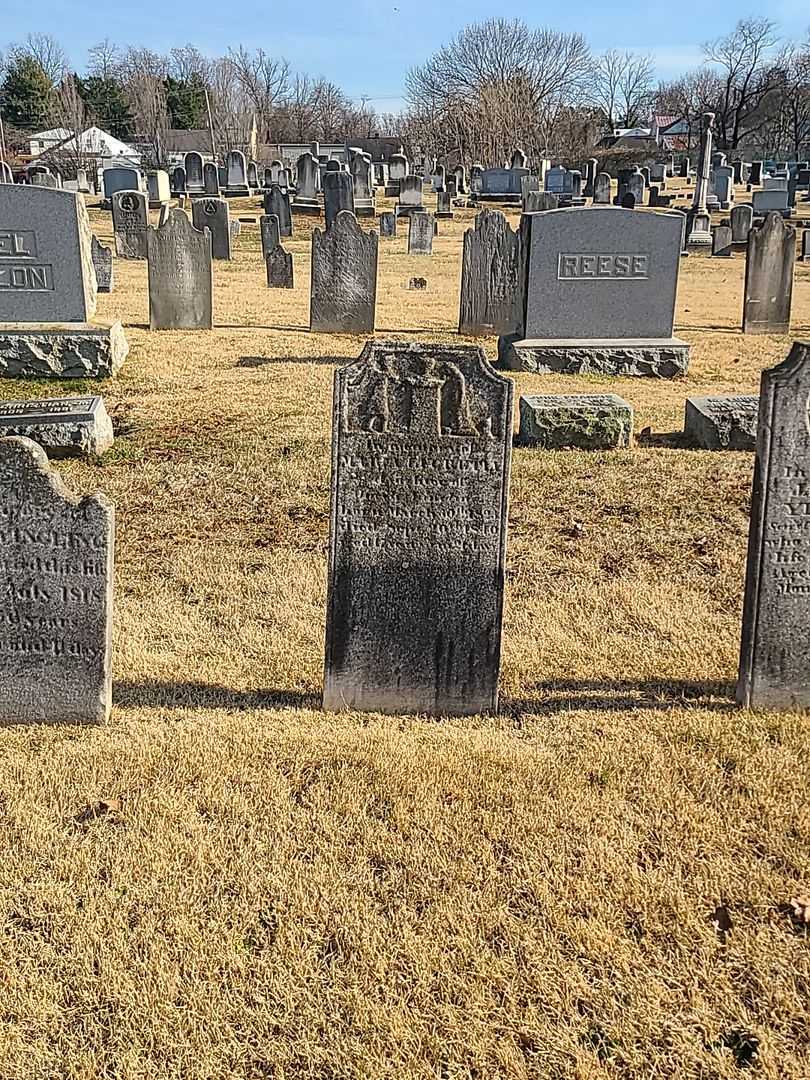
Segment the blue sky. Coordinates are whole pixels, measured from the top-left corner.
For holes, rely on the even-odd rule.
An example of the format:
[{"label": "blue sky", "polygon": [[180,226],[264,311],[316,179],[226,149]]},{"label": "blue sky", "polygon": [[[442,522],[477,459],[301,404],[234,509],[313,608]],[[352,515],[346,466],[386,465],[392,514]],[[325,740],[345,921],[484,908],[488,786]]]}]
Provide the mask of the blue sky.
[{"label": "blue sky", "polygon": [[[501,6],[479,0],[443,0],[417,7],[402,0],[239,0],[195,0],[191,5],[168,3],[158,6],[125,0],[104,4],[94,0],[4,0],[0,47],[33,31],[48,31],[60,40],[77,70],[84,66],[87,48],[105,37],[121,43],[142,45],[161,51],[191,42],[207,55],[223,54],[229,45],[263,46],[269,53],[286,57],[295,69],[330,78],[356,99],[367,96],[379,111],[392,111],[401,106],[404,72],[451,38],[464,24],[494,16],[523,19],[531,25],[584,33],[594,51],[618,48],[653,54],[660,77],[666,78],[700,62],[700,42],[727,32],[746,11],[728,0],[711,3],[683,0],[676,4],[632,3],[624,6],[605,0],[588,0],[545,8],[525,0]],[[805,39],[810,21],[809,0],[772,0],[766,10],[786,37]]]}]

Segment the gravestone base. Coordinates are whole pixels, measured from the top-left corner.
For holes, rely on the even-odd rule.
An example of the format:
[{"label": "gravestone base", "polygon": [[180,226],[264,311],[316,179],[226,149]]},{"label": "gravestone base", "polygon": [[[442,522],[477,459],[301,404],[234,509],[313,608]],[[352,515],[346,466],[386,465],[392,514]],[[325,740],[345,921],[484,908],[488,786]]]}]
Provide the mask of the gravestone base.
[{"label": "gravestone base", "polygon": [[756,445],[759,399],[758,395],[729,395],[725,396],[696,396],[686,398],[684,429],[684,435],[688,444],[707,450],[754,450]]},{"label": "gravestone base", "polygon": [[585,197],[579,196],[575,196],[564,194],[558,194],[558,207],[562,208],[584,206],[588,203]]},{"label": "gravestone base", "polygon": [[114,444],[113,425],[100,396],[95,397],[46,399],[29,401],[12,401],[0,402],[0,438],[12,436],[28,438],[40,445],[51,459],[79,456],[99,457]]},{"label": "gravestone base", "polygon": [[686,374],[689,361],[689,344],[677,338],[609,340],[595,339],[516,339],[512,336],[502,336],[499,340],[499,365],[506,370],[527,371],[542,374],[554,373],[632,376],[662,378],[673,378]]},{"label": "gravestone base", "polygon": [[521,206],[523,198],[522,194],[508,193],[476,193],[472,198],[473,204],[488,203]]},{"label": "gravestone base", "polygon": [[87,324],[36,324],[0,325],[0,377],[57,378],[107,378],[116,374],[128,356],[129,348],[121,323],[117,322],[107,327],[94,326]]},{"label": "gravestone base", "polygon": [[[228,198],[241,198],[248,197],[252,194],[250,189],[246,184],[245,186],[225,187],[222,192],[223,197]],[[192,194],[198,194],[203,196],[207,193],[203,192]]]},{"label": "gravestone base", "polygon": [[452,210],[446,211],[435,211],[433,216],[437,219],[446,219],[451,220],[454,218],[454,214]]},{"label": "gravestone base", "polygon": [[384,196],[387,198],[391,198],[398,199],[400,195],[400,186],[399,182],[385,185],[384,192]]},{"label": "gravestone base", "polygon": [[397,218],[409,217],[413,214],[423,213],[427,212],[425,206],[414,206],[397,204],[395,211]]},{"label": "gravestone base", "polygon": [[376,209],[374,200],[371,199],[367,200],[355,198],[354,211],[356,217],[376,217]]},{"label": "gravestone base", "polygon": [[616,394],[522,395],[520,399],[520,425],[517,443],[523,446],[538,446],[544,449],[565,449],[606,450],[631,446],[633,430],[633,410],[630,404]]},{"label": "gravestone base", "polygon": [[292,213],[305,215],[320,216],[322,212],[322,207],[318,200],[300,199],[296,198],[290,204]]}]

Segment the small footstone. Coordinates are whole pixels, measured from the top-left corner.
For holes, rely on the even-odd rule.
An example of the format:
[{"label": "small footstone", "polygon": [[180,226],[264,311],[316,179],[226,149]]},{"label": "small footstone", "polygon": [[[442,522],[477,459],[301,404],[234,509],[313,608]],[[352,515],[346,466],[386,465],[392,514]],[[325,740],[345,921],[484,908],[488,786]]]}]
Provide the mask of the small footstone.
[{"label": "small footstone", "polygon": [[604,450],[625,447],[631,445],[633,429],[633,407],[618,395],[610,394],[578,395],[523,395],[520,399],[520,418],[519,441],[522,445],[535,445],[547,449],[561,449],[572,448],[592,450]]},{"label": "small footstone", "polygon": [[755,450],[759,399],[757,395],[731,395],[722,396],[690,397],[686,399],[684,433],[687,443],[708,450]]},{"label": "small footstone", "polygon": [[427,279],[420,277],[412,277],[409,282],[409,289],[414,290],[424,290],[427,286]]},{"label": "small footstone", "polygon": [[99,456],[114,444],[112,423],[100,396],[81,397],[0,402],[0,438],[12,436],[25,437],[39,444],[51,458],[78,456]]},{"label": "small footstone", "polygon": [[113,508],[102,495],[79,499],[66,490],[58,474],[50,468],[44,449],[26,438],[0,438],[0,541],[4,555],[0,567],[0,594],[4,598],[0,627],[0,724],[43,723],[102,723],[108,718],[111,704],[111,646],[114,525]]}]

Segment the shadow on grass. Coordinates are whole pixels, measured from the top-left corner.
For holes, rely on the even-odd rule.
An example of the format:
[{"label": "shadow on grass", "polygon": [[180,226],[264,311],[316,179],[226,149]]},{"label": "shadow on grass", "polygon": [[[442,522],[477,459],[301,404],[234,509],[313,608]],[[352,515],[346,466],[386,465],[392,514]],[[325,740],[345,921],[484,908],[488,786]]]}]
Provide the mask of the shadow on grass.
[{"label": "shadow on grass", "polygon": [[501,697],[500,708],[502,714],[520,718],[525,714],[545,716],[576,710],[597,710],[611,712],[646,710],[670,710],[692,708],[720,712],[729,712],[735,710],[734,685],[729,683],[702,683],[687,681],[642,680],[638,681],[584,680],[562,680],[536,683],[536,697],[512,698],[505,695]]},{"label": "shadow on grass", "polygon": [[298,709],[320,709],[321,703],[320,693],[284,690],[240,690],[206,683],[157,681],[135,682],[122,681],[113,683],[113,701],[118,706],[161,708],[203,708],[245,711],[258,709],[273,710]]},{"label": "shadow on grass", "polygon": [[245,331],[266,330],[284,332],[291,332],[310,333],[310,329],[308,325],[293,325],[289,324],[269,325],[245,323],[235,324],[228,324],[216,322],[213,328],[215,330],[241,330]]},{"label": "shadow on grass", "polygon": [[692,448],[685,434],[680,432],[659,433],[645,430],[637,434],[635,438],[636,444],[640,447],[647,447],[677,449],[688,449]]},{"label": "shadow on grass", "polygon": [[235,366],[241,368],[255,368],[267,365],[300,364],[307,365],[338,365],[347,363],[357,358],[342,356],[342,357],[326,355],[326,356],[271,357],[249,356],[243,356],[238,359]]}]

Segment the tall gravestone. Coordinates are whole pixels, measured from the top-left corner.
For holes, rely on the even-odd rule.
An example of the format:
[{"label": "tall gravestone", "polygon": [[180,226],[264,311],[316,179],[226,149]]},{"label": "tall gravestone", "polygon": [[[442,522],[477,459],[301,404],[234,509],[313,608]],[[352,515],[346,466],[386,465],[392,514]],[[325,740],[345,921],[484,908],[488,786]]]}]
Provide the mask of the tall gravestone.
[{"label": "tall gravestone", "polygon": [[260,219],[260,233],[263,259],[280,244],[280,227],[278,217],[274,215],[263,214]]},{"label": "tall gravestone", "polygon": [[328,170],[323,176],[323,187],[326,229],[330,230],[339,213],[343,211],[354,213],[353,183],[351,175],[341,170]]},{"label": "tall gravestone", "polygon": [[228,153],[226,159],[226,186],[228,194],[234,196],[246,196],[250,194],[250,190],[247,180],[247,169],[245,155],[241,151],[235,150]]},{"label": "tall gravestone", "polygon": [[203,197],[194,201],[192,205],[192,221],[195,228],[201,230],[208,228],[211,234],[212,250],[212,258],[219,260],[231,260],[231,236],[229,210],[227,200],[220,198]]},{"label": "tall gravestone", "polygon": [[354,213],[358,216],[375,216],[375,207],[373,183],[373,173],[371,156],[359,151],[352,159],[350,166],[350,172],[353,184]]},{"label": "tall gravestone", "polygon": [[275,216],[279,221],[280,236],[285,237],[292,237],[293,233],[290,201],[288,193],[282,189],[279,184],[272,184],[269,190],[264,197],[264,211],[265,215]]},{"label": "tall gravestone", "polygon": [[151,330],[170,329],[211,329],[213,325],[213,281],[211,232],[194,229],[184,211],[173,208],[165,225],[158,229],[150,228],[147,233],[150,324]]},{"label": "tall gravestone", "polygon": [[459,333],[470,336],[512,333],[516,328],[518,315],[516,304],[520,275],[520,233],[512,231],[505,215],[501,211],[484,209],[476,218],[474,228],[465,232],[463,246]]},{"label": "tall gravestone", "polygon": [[711,216],[708,209],[708,192],[710,177],[712,146],[715,114],[708,112],[703,115],[703,125],[696,183],[692,206],[688,214],[687,235],[687,244],[695,247],[710,246],[712,242],[711,225]]},{"label": "tall gravestone", "polygon": [[220,193],[219,171],[217,165],[213,162],[206,162],[203,168],[204,184],[204,190],[206,194],[218,197]]},{"label": "tall gravestone", "polygon": [[13,183],[14,181],[12,171],[8,163],[1,159],[0,160],[0,183]]},{"label": "tall gravestone", "polygon": [[779,213],[769,213],[761,227],[751,229],[748,240],[746,265],[742,330],[746,334],[780,334],[789,332],[795,257],[795,228],[785,222]]},{"label": "tall gravestone", "polygon": [[27,438],[0,438],[0,541],[3,554],[0,567],[0,723],[102,723],[108,718],[111,705],[111,649],[114,528],[113,508],[102,495],[80,499],[69,493],[49,465],[44,449]]},{"label": "tall gravestone", "polygon": [[146,232],[149,223],[147,199],[143,192],[122,190],[114,193],[112,197],[112,218],[117,256],[126,259],[146,259]]},{"label": "tall gravestone", "polygon": [[332,498],[324,696],[324,708],[438,715],[468,715],[497,711],[512,420],[512,383],[492,370],[480,349],[370,341],[357,362],[337,369],[334,388]]},{"label": "tall gravestone", "polygon": [[190,151],[184,155],[184,165],[186,177],[186,190],[190,193],[201,193],[205,191],[204,174],[204,168],[202,155],[196,151]]},{"label": "tall gravestone", "polygon": [[337,216],[331,228],[322,233],[320,229],[314,229],[312,238],[310,327],[313,331],[356,334],[373,333],[376,303],[378,240],[376,232],[364,232],[351,212],[342,210]]},{"label": "tall gravestone", "polygon": [[296,168],[296,192],[292,202],[292,211],[310,214],[320,214],[320,207],[317,195],[319,182],[319,172],[317,159],[312,153],[304,153],[298,158]]},{"label": "tall gravestone", "polygon": [[810,345],[796,342],[784,363],[762,373],[757,441],[749,537],[737,699],[742,706],[770,709],[809,708],[810,696],[810,516]]},{"label": "tall gravestone", "polygon": [[113,261],[111,248],[103,245],[99,242],[94,234],[91,239],[91,247],[92,259],[96,277],[98,293],[111,293],[113,288]]},{"label": "tall gravestone", "polygon": [[173,170],[171,176],[171,190],[172,194],[178,196],[186,194],[186,175],[184,167],[178,165]]},{"label": "tall gravestone", "polygon": [[408,255],[431,255],[435,228],[435,217],[431,214],[423,212],[419,213],[412,213],[409,218],[408,247]]}]

